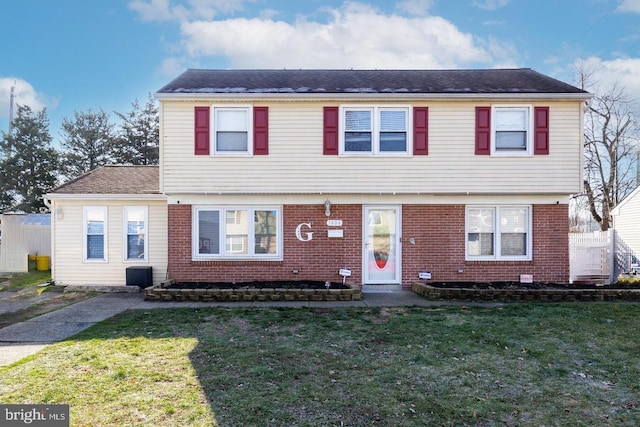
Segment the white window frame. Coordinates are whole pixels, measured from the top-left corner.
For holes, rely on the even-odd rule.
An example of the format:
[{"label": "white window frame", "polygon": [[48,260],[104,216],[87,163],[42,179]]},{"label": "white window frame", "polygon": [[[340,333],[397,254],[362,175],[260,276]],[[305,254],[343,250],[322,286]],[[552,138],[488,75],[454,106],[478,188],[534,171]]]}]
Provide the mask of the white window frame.
[{"label": "white window frame", "polygon": [[[210,126],[212,130],[210,143],[212,147],[211,153],[216,156],[253,156],[253,107],[250,105],[213,105],[210,119],[211,121]],[[218,119],[218,111],[242,111],[246,112],[247,118],[246,124],[247,126],[247,151],[230,151],[218,150],[217,147]]]},{"label": "white window frame", "polygon": [[[123,262],[148,262],[148,206],[125,206],[123,209]],[[128,222],[129,212],[133,212],[136,211],[141,211],[143,215],[144,221],[143,237],[144,239],[144,258],[128,258],[128,246],[129,242],[128,239],[129,235],[128,230]]]},{"label": "white window frame", "polygon": [[[532,261],[533,240],[532,219],[532,205],[467,205],[465,211],[465,261]],[[525,232],[526,236],[525,255],[501,255],[501,209],[505,208],[526,209]],[[469,234],[475,231],[470,230],[469,217],[470,210],[477,210],[480,209],[489,209],[493,210],[493,241],[494,255],[469,255]]]},{"label": "white window frame", "polygon": [[[501,104],[499,105],[492,105],[491,116],[491,156],[533,156],[534,126],[533,105],[529,104]],[[508,150],[498,149],[496,146],[497,120],[498,112],[502,110],[512,110],[525,111],[527,116],[526,119],[526,146],[525,150]]]},{"label": "white window frame", "polygon": [[[225,206],[199,205],[192,208],[192,258],[194,261],[203,260],[231,260],[282,261],[283,257],[283,227],[282,206]],[[255,251],[255,230],[254,223],[255,211],[275,211],[277,216],[276,221],[276,241],[277,249],[275,254],[257,254],[252,252]],[[248,211],[247,249],[253,253],[245,254],[226,253],[227,236],[226,233],[226,225],[227,211]],[[199,213],[206,211],[215,211],[219,212],[218,237],[218,242],[219,254],[199,254],[199,247],[200,240],[199,231]]]},{"label": "white window frame", "polygon": [[[343,156],[410,156],[413,152],[413,126],[412,109],[411,105],[398,105],[394,104],[384,105],[359,105],[340,105],[339,128],[339,154]],[[370,111],[372,124],[371,129],[372,136],[371,151],[364,151],[360,152],[354,151],[346,151],[345,146],[346,120],[346,111]],[[397,111],[399,110],[405,111],[406,150],[402,151],[380,151],[380,111]]]},{"label": "white window frame", "polygon": [[[103,263],[108,262],[108,208],[105,206],[83,206],[83,228],[82,232],[83,246],[83,262],[90,262]],[[88,234],[88,221],[90,214],[96,212],[101,212],[103,219],[103,258],[88,258],[88,236],[93,234]]]}]

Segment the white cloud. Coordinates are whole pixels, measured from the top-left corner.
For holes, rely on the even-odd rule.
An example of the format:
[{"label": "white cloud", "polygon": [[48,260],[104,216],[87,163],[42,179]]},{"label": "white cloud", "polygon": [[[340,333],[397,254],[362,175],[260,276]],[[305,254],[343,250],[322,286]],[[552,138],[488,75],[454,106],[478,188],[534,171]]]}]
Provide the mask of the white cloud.
[{"label": "white cloud", "polygon": [[129,4],[129,8],[139,13],[140,17],[146,21],[183,21],[193,19],[200,19],[211,20],[220,13],[227,14],[242,10],[243,5],[246,0],[189,0],[185,1],[175,0],[132,0]]},{"label": "white cloud", "polygon": [[496,10],[507,5],[509,2],[509,0],[473,0],[472,3],[473,6],[487,10]]},{"label": "white cloud", "polygon": [[[623,58],[611,60],[603,60],[597,57],[590,57],[580,61],[579,65],[590,72],[590,86],[586,89],[594,93],[598,92],[603,93],[610,90],[615,86],[624,90],[630,100],[640,100],[640,81],[637,77],[640,73],[640,58]],[[579,66],[577,62],[576,67]]]},{"label": "white cloud", "polygon": [[616,10],[620,12],[640,13],[640,0],[624,0],[618,7]]},{"label": "white cloud", "polygon": [[433,0],[405,0],[397,3],[396,7],[399,11],[407,13],[414,16],[424,16],[428,15],[429,10],[433,4]]},{"label": "white cloud", "polygon": [[17,110],[17,105],[25,105],[31,107],[32,110],[39,111],[48,105],[44,96],[36,91],[31,84],[24,80],[16,77],[0,77],[0,117],[5,118],[9,118],[10,104],[10,99],[11,87],[15,85],[14,94],[14,115]]},{"label": "white cloud", "polygon": [[461,32],[454,24],[443,18],[434,16],[422,17],[406,17],[383,14],[371,6],[348,1],[340,9],[328,9],[330,16],[327,22],[316,22],[300,18],[293,23],[257,18],[250,19],[242,18],[213,21],[200,20],[181,24],[183,46],[190,59],[208,57],[221,57],[233,68],[459,68],[479,65],[486,67],[496,63],[517,63],[517,52],[510,44],[480,39],[470,34]]}]

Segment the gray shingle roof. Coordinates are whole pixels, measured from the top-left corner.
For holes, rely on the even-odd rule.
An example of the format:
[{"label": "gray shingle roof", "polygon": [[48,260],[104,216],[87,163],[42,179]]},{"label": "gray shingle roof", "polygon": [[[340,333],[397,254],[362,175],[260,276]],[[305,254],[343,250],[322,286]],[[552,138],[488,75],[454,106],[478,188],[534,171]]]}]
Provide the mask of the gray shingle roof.
[{"label": "gray shingle roof", "polygon": [[159,170],[158,166],[131,166],[113,165],[98,168],[76,178],[54,189],[50,194],[58,195],[65,194],[114,194],[118,195],[131,194],[159,194]]},{"label": "gray shingle roof", "polygon": [[445,94],[524,94],[528,93],[541,94],[587,94],[587,92],[555,79],[539,73],[531,69],[442,70],[275,70],[271,69],[253,70],[223,70],[189,69],[159,90],[157,94],[222,93],[239,93],[313,94],[332,93]]}]

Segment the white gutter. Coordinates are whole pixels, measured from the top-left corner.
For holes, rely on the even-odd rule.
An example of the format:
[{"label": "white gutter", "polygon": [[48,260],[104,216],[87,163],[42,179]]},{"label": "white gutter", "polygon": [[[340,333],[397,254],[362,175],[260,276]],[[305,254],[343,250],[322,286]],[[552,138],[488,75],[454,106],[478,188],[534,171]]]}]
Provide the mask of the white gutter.
[{"label": "white gutter", "polygon": [[48,199],[53,200],[166,200],[166,196],[162,194],[64,194],[50,193],[43,196]]},{"label": "white gutter", "polygon": [[285,92],[274,93],[252,92],[212,92],[190,93],[155,93],[155,97],[161,101],[198,101],[204,99],[242,99],[258,101],[262,100],[299,101],[312,101],[327,100],[327,101],[360,99],[369,101],[379,99],[435,101],[456,100],[483,100],[487,99],[506,100],[510,99],[517,100],[555,100],[586,101],[594,96],[590,93],[467,93],[438,93],[434,94],[428,93],[368,93],[364,92],[342,93],[307,93]]}]

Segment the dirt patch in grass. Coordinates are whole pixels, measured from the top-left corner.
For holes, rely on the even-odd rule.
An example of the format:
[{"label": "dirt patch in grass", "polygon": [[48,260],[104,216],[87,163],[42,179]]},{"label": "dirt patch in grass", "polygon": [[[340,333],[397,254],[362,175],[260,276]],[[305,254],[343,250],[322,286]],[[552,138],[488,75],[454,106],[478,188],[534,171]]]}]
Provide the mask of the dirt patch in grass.
[{"label": "dirt patch in grass", "polygon": [[[85,292],[70,292],[66,293],[57,293],[47,298],[42,299],[24,308],[14,311],[0,313],[0,328],[28,320],[37,316],[60,309],[66,306],[80,302],[95,296],[95,293]],[[10,298],[20,298],[17,294]]]}]

